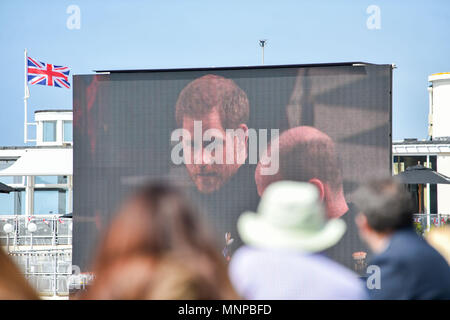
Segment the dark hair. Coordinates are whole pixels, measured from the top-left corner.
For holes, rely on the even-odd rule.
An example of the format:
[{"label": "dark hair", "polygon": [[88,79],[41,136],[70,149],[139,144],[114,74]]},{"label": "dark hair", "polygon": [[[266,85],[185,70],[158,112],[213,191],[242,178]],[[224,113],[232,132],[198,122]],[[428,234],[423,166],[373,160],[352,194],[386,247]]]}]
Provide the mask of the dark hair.
[{"label": "dark hair", "polygon": [[329,184],[334,191],[342,186],[342,177],[339,160],[332,142],[324,139],[315,139],[307,141],[301,141],[289,150],[285,151],[281,150],[280,155],[280,175],[286,179],[295,181],[306,182],[313,178],[316,178]]},{"label": "dark hair", "polygon": [[374,180],[360,187],[355,193],[353,199],[359,210],[367,219],[369,226],[376,231],[381,232],[390,232],[408,227],[412,227],[413,223],[414,202],[410,194],[406,191],[405,187],[391,178],[383,178]]},{"label": "dark hair", "polygon": [[199,78],[189,83],[181,92],[176,103],[176,117],[177,125],[181,127],[185,115],[192,117],[201,117],[210,112],[216,107],[220,114],[223,128],[226,129],[237,129],[239,125],[247,122],[249,117],[249,104],[247,96],[245,92],[235,84],[233,80],[224,78],[220,76],[210,74]]},{"label": "dark hair", "polygon": [[[228,277],[225,260],[220,254],[220,250],[214,245],[214,241],[200,217],[180,191],[164,184],[152,184],[143,187],[133,194],[125,204],[107,231],[96,258],[94,266],[95,281],[88,291],[87,298],[98,298],[95,292],[105,292],[109,285],[110,279],[117,277],[113,268],[118,265],[125,265],[118,269],[124,269],[128,261],[138,261],[142,258],[146,258],[150,266],[146,272],[154,275],[151,265],[157,266],[169,256],[181,260],[189,272],[197,272],[200,278],[209,284],[208,288],[215,288],[215,292],[210,290],[212,297],[216,299],[233,298],[235,294]],[[153,277],[143,276],[144,280],[139,282],[135,290],[142,290],[143,282],[153,282]],[[125,291],[134,292],[129,287]],[[136,292],[130,295],[136,298]],[[142,295],[139,299],[146,299]]]},{"label": "dark hair", "polygon": [[314,127],[306,126],[291,128],[283,132],[278,139],[278,146],[274,144],[272,140],[269,151],[273,148],[278,148],[279,152],[279,172],[275,175],[261,175],[261,169],[263,165],[260,161],[255,173],[255,179],[259,192],[265,190],[266,187],[272,183],[281,180],[288,180],[302,182],[308,182],[311,178],[316,178],[329,185],[334,192],[342,190],[342,172],[340,160],[336,151],[334,142],[329,136]]}]

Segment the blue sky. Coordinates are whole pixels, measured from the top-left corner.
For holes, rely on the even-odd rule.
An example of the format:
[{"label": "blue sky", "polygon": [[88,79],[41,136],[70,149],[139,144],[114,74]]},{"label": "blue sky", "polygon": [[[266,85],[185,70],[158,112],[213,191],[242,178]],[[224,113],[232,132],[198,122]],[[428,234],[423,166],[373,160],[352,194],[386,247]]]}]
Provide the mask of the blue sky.
[{"label": "blue sky", "polygon": [[[1,82],[0,146],[11,145],[23,145],[23,91],[24,73],[23,48],[28,48],[29,56],[51,63],[70,66],[74,74],[85,74],[97,69],[160,68],[255,65],[261,64],[261,51],[257,39],[269,38],[265,54],[265,64],[291,64],[358,61],[377,63],[395,63],[398,67],[394,72],[393,97],[393,138],[397,140],[409,137],[426,138],[428,109],[427,76],[433,73],[450,71],[450,4],[449,0],[407,1],[356,0],[284,1],[215,1],[211,0],[187,1],[170,0],[162,1],[35,1],[1,0],[0,5],[0,41],[2,45],[0,52],[5,77]],[[37,109],[72,108],[72,90],[32,85],[29,103],[29,120]],[[381,29],[369,30],[365,24],[369,16],[365,11],[369,5],[377,5],[381,11]],[[77,5],[81,11],[81,28],[72,30],[65,26],[70,15],[66,11],[69,5]]]}]

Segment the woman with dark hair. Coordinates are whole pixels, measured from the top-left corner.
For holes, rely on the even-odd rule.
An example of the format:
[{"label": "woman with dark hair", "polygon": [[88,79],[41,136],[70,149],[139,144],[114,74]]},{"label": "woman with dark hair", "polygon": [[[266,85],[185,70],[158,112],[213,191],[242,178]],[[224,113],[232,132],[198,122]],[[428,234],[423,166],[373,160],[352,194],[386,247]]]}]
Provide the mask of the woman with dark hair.
[{"label": "woman with dark hair", "polygon": [[126,201],[113,221],[104,238],[94,264],[95,281],[81,298],[90,299],[229,299],[238,298],[228,278],[226,264],[218,249],[213,244],[214,242],[200,219],[180,192],[166,185],[155,184],[146,186],[140,189]]}]

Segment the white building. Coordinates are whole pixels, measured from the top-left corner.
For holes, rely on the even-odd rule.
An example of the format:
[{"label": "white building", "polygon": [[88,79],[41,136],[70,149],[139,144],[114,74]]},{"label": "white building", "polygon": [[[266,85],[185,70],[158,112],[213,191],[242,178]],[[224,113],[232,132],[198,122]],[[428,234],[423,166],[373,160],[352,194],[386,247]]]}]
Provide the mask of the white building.
[{"label": "white building", "polygon": [[67,298],[69,291],[69,284],[72,274],[72,219],[60,217],[72,211],[72,110],[41,110],[35,112],[36,139],[34,146],[6,147],[0,147],[0,182],[5,183],[16,190],[8,194],[0,193],[0,243],[19,266],[25,276],[43,297],[54,299]]},{"label": "white building", "polygon": [[[407,139],[399,142],[393,142],[393,166],[394,174],[412,165],[416,165],[419,161],[424,165],[429,167],[445,175],[450,176],[450,72],[433,74],[428,77],[430,84],[428,88],[429,96],[429,115],[428,140]],[[450,214],[450,185],[441,185],[430,185],[430,213]],[[423,202],[426,209],[428,205],[428,199],[425,197],[419,200]],[[425,189],[423,195],[426,195],[428,190]]]},{"label": "white building", "polygon": [[0,181],[19,191],[8,194],[0,194],[0,215],[13,215],[23,214],[29,216],[44,214],[65,214],[72,213],[72,110],[41,110],[35,112],[36,138],[34,146],[12,147],[0,147]]}]

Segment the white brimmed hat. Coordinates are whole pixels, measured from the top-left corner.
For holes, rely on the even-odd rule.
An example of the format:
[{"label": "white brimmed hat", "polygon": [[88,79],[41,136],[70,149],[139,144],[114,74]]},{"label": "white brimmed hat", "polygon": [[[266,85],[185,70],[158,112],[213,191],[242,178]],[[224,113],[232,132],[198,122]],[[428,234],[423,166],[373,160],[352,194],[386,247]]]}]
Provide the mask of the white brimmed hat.
[{"label": "white brimmed hat", "polygon": [[295,249],[307,252],[319,252],[335,245],[342,237],[346,230],[345,222],[340,219],[327,219],[324,209],[319,199],[318,189],[310,183],[287,181],[280,181],[270,185],[265,191],[258,206],[257,212],[244,212],[238,219],[238,231],[244,243],[257,247],[287,249]]}]

